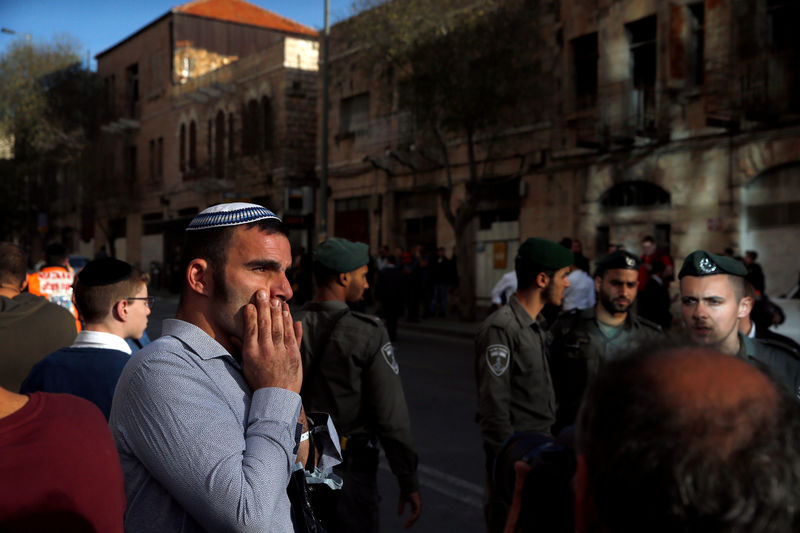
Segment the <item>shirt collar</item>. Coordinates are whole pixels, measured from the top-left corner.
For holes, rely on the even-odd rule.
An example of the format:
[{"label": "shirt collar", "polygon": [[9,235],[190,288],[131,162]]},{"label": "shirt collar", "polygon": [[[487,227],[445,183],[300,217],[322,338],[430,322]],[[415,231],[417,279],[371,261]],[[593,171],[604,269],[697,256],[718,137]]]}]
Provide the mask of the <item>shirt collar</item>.
[{"label": "shirt collar", "polygon": [[169,335],[178,339],[187,345],[200,359],[207,360],[215,358],[222,358],[226,357],[238,368],[242,367],[237,360],[218,342],[199,327],[191,323],[176,319],[165,319],[162,324],[162,335]]},{"label": "shirt collar", "polygon": [[78,348],[92,348],[116,350],[124,352],[130,355],[132,352],[126,341],[117,335],[105,332],[84,330],[77,334],[77,336],[71,347]]}]

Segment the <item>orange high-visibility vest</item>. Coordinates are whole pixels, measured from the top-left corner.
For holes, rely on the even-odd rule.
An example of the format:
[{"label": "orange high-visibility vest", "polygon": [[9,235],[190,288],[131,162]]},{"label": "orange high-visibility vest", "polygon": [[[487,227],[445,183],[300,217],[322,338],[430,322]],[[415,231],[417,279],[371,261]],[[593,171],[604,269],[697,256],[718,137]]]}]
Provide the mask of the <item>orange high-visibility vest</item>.
[{"label": "orange high-visibility vest", "polygon": [[74,304],[72,297],[74,276],[72,272],[64,267],[58,266],[43,267],[39,272],[32,273],[27,276],[28,287],[28,291],[33,294],[42,296],[46,298],[50,301],[63,307],[73,314],[75,318],[77,332],[82,331],[77,309]]}]

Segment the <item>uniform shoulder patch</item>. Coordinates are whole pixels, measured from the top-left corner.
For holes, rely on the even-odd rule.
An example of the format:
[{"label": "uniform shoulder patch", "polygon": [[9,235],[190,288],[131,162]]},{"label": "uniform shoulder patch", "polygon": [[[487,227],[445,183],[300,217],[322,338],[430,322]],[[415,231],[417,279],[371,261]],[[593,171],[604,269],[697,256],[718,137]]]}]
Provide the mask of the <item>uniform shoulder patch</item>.
[{"label": "uniform shoulder patch", "polygon": [[498,377],[504,374],[508,368],[510,361],[510,351],[507,346],[500,344],[491,344],[486,349],[485,356],[487,365],[489,369],[494,375]]},{"label": "uniform shoulder patch", "polygon": [[386,362],[395,374],[399,374],[399,366],[396,360],[392,343],[388,342],[382,346],[380,350],[383,357]]}]

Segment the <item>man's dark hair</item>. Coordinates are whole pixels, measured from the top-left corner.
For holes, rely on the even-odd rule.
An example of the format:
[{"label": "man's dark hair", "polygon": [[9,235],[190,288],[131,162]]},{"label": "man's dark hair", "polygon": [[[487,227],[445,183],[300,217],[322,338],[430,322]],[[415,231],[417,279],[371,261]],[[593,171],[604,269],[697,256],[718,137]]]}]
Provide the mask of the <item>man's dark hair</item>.
[{"label": "man's dark hair", "polygon": [[642,238],[641,242],[650,242],[655,243],[655,239],[650,235],[646,235]]},{"label": "man's dark hair", "polygon": [[15,288],[20,286],[26,275],[26,264],[24,252],[15,244],[8,242],[0,242],[0,284],[13,285]]},{"label": "man's dark hair", "polygon": [[324,287],[333,283],[338,279],[339,273],[325,266],[321,263],[317,261],[314,261],[313,268],[314,279],[317,287]]},{"label": "man's dark hair", "polygon": [[224,267],[226,263],[229,246],[233,233],[238,228],[249,230],[256,229],[267,234],[280,234],[288,238],[288,229],[283,222],[270,218],[246,224],[199,230],[186,231],[183,252],[182,276],[184,277],[182,284],[186,283],[185,274],[189,264],[193,259],[201,258],[206,260],[212,269],[215,288],[221,296],[225,296],[225,290]]},{"label": "man's dark hair", "polygon": [[585,456],[588,476],[586,492],[593,499],[597,518],[608,532],[682,532],[735,533],[800,531],[800,404],[777,387],[754,399],[752,393],[727,406],[680,405],[660,393],[664,378],[656,372],[646,372],[648,359],[671,356],[666,351],[645,347],[632,356],[608,363],[587,390],[580,412],[577,429],[577,451]]},{"label": "man's dark hair", "polygon": [[551,278],[555,275],[555,271],[551,269],[547,269],[535,263],[524,257],[517,255],[515,262],[515,270],[517,277],[517,290],[524,290],[529,288],[533,285],[535,280],[539,273],[544,273]]},{"label": "man's dark hair", "polygon": [[745,255],[750,257],[753,261],[757,260],[758,256],[758,254],[756,251],[752,250],[747,250],[745,253]]},{"label": "man's dark hair", "polygon": [[68,254],[65,246],[60,243],[52,243],[45,247],[45,266],[61,266],[67,258]]}]

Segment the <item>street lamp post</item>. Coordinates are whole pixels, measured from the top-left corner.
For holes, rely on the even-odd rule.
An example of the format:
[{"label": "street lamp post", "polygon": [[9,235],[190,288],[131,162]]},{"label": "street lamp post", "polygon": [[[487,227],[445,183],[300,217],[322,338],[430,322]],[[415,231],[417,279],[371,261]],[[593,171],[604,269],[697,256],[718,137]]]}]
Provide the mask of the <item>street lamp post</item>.
[{"label": "street lamp post", "polygon": [[11,29],[3,27],[0,31],[1,32],[5,34],[12,35],[23,36],[28,42],[29,44],[32,40],[32,35],[29,33],[23,33],[17,32]]}]

